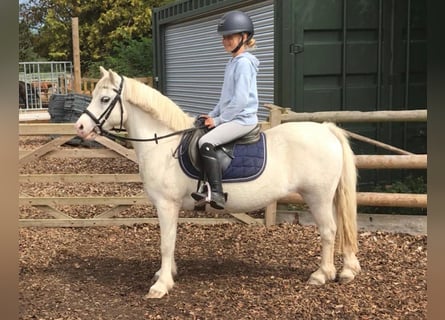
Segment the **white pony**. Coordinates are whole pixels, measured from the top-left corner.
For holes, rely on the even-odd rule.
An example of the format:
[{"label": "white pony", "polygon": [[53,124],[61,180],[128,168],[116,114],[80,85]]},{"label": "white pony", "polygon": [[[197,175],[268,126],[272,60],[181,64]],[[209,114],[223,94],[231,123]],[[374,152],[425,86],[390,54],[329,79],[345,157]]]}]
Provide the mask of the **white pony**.
[{"label": "white pony", "polygon": [[[224,191],[228,193],[226,210],[233,212],[247,212],[260,209],[292,192],[297,192],[303,197],[315,220],[321,237],[321,262],[318,270],[311,274],[308,283],[320,285],[337,277],[334,262],[335,240],[339,250],[343,255],[343,268],[339,275],[339,282],[350,282],[361,271],[357,257],[356,190],[356,168],[353,154],[344,131],[331,123],[295,122],[283,124],[265,131],[267,146],[267,164],[262,174],[254,180],[247,182],[223,183]],[[182,170],[178,160],[173,154],[182,137],[173,133],[192,127],[194,119],[185,113],[171,100],[156,90],[134,79],[123,77],[112,71],[100,67],[101,78],[94,90],[91,103],[75,124],[79,136],[85,139],[94,139],[96,135],[118,126],[124,126],[130,138],[143,140],[155,136],[159,137],[168,136],[155,142],[134,141],[133,145],[138,159],[140,173],[147,196],[157,210],[161,235],[161,266],[155,275],[156,282],[151,287],[145,298],[162,298],[173,286],[177,269],[174,256],[179,208],[190,210],[194,208],[194,201],[190,195],[197,188],[197,181],[187,176]]]}]

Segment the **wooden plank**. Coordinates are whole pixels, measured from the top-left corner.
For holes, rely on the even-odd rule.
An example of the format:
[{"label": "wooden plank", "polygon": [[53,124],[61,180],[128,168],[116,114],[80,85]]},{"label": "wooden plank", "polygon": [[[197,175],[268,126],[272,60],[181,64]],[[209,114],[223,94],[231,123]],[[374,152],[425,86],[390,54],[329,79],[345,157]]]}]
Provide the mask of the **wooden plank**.
[{"label": "wooden plank", "polygon": [[427,169],[427,154],[421,155],[355,155],[356,163],[357,167],[361,169]]},{"label": "wooden plank", "polygon": [[281,116],[282,114],[281,109],[277,108],[271,108],[270,111],[269,121],[270,123],[270,127],[274,127],[279,125],[280,123],[281,125]]},{"label": "wooden plank", "polygon": [[73,90],[77,93],[81,93],[81,78],[80,55],[79,32],[79,21],[78,17],[72,17],[71,20],[72,37],[73,63],[74,74],[73,85]]},{"label": "wooden plank", "polygon": [[45,205],[41,206],[40,205],[36,205],[35,207],[50,215],[56,219],[73,219],[72,217],[50,206]]},{"label": "wooden plank", "polygon": [[337,122],[352,122],[356,123],[365,122],[427,122],[427,110],[420,109],[418,110],[392,110],[384,111],[386,110],[376,111],[328,111],[308,113],[302,112],[303,113],[298,113],[288,110],[286,114],[282,114],[282,122],[299,121],[309,121],[322,122],[326,121]]},{"label": "wooden plank", "polygon": [[72,139],[74,136],[64,136],[53,139],[52,141],[51,141],[45,144],[39,148],[19,159],[19,166],[22,166],[27,163],[41,157],[47,153],[63,144],[68,141]]},{"label": "wooden plank", "polygon": [[365,192],[357,194],[357,201],[358,205],[369,206],[385,206],[404,207],[423,208],[427,208],[427,194],[413,194],[391,193],[381,193]]},{"label": "wooden plank", "polygon": [[[81,148],[72,148],[68,149],[59,149],[53,150],[44,155],[47,158],[117,158],[121,156],[114,151],[104,148],[93,148],[89,149]],[[32,150],[19,150],[19,159],[33,152]]]},{"label": "wooden plank", "polygon": [[273,225],[277,222],[276,221],[277,201],[274,201],[265,208],[265,225],[268,227]]},{"label": "wooden plank", "polygon": [[96,219],[112,218],[114,217],[121,212],[131,207],[131,205],[118,205],[116,206],[111,208],[94,217]]},{"label": "wooden plank", "polygon": [[57,182],[70,183],[140,183],[142,182],[139,174],[23,174],[19,176],[19,183],[53,183]]},{"label": "wooden plank", "polygon": [[[111,218],[123,211],[131,207],[131,205],[118,205],[114,207],[113,207],[106,211],[101,213],[101,214],[95,216],[96,219]],[[137,195],[138,196],[145,196],[145,191],[142,192]]]},{"label": "wooden plank", "polygon": [[381,142],[364,136],[347,131],[347,132],[350,137],[360,141],[362,141],[376,146],[390,151],[398,154],[407,155],[413,155],[413,153],[407,151],[387,144]]},{"label": "wooden plank", "polygon": [[256,219],[251,217],[245,213],[228,213],[232,216],[238,220],[246,224],[265,224],[261,222],[263,220],[261,219]]},{"label": "wooden plank", "polygon": [[115,151],[121,155],[131,160],[136,163],[138,163],[138,161],[135,153],[133,149],[129,149],[107,138],[100,136],[95,139],[95,140],[101,144],[109,148],[110,149]]},{"label": "wooden plank", "polygon": [[[55,219],[19,219],[19,227],[86,227],[109,226],[117,226],[124,225],[131,226],[135,224],[157,224],[159,223],[157,218],[109,218],[107,219],[67,219],[63,220]],[[206,225],[211,225],[233,223],[237,223],[237,219],[227,218],[179,218],[177,223],[188,223]]]},{"label": "wooden plank", "polygon": [[[69,216],[55,208],[51,206],[47,205],[36,205],[35,207],[39,209],[53,217],[57,219],[71,219],[73,218]],[[21,194],[22,197],[29,197],[29,195],[23,192]]]},{"label": "wooden plank", "polygon": [[144,205],[151,204],[145,196],[121,197],[65,197],[35,197],[19,196],[19,205],[30,205],[34,206],[41,205],[47,205],[51,206],[60,205]]},{"label": "wooden plank", "polygon": [[[403,207],[408,207],[427,208],[427,194],[412,194],[390,193],[357,192],[357,205],[370,206]],[[301,204],[305,203],[302,197],[297,193],[292,193],[284,197],[279,200],[280,203],[297,204]]]},{"label": "wooden plank", "polygon": [[[269,104],[264,106],[270,110],[269,123],[270,121],[270,127],[272,128],[281,124],[282,118],[281,119],[282,113],[282,111],[285,109],[272,105]],[[268,205],[265,209],[265,225],[268,226],[274,225],[276,222],[276,215],[277,203],[275,200],[274,202]]]},{"label": "wooden plank", "polygon": [[19,122],[38,121],[49,121],[51,117],[47,110],[40,110],[38,111],[32,111],[20,112],[19,115]]},{"label": "wooden plank", "polygon": [[31,136],[52,135],[52,134],[57,135],[76,135],[76,131],[73,123],[31,123],[33,124],[27,123],[19,123],[19,135]]}]

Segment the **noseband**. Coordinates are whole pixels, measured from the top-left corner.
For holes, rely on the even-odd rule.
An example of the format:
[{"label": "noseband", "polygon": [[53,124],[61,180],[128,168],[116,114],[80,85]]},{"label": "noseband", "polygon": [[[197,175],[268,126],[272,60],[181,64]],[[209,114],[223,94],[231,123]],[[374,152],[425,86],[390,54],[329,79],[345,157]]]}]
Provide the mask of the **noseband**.
[{"label": "noseband", "polygon": [[87,115],[93,120],[96,125],[96,127],[99,131],[99,134],[103,134],[104,129],[102,128],[104,124],[108,119],[116,104],[119,102],[121,114],[120,115],[120,129],[112,129],[118,131],[123,131],[123,107],[121,97],[124,82],[124,78],[120,75],[121,81],[120,85],[118,89],[113,89],[116,93],[116,95],[109,105],[99,117],[100,118],[96,118],[96,116],[87,109],[82,112]]}]

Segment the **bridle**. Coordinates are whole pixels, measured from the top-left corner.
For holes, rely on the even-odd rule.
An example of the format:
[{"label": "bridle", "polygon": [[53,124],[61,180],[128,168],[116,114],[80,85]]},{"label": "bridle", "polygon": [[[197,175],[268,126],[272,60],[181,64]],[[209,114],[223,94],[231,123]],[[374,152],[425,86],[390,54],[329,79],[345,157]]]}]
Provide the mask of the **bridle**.
[{"label": "bridle", "polygon": [[158,140],[185,133],[201,129],[201,127],[194,127],[187,129],[174,132],[163,136],[158,136],[155,132],[153,138],[134,138],[126,137],[112,133],[109,131],[104,129],[103,126],[108,119],[115,106],[119,101],[120,109],[120,124],[119,128],[112,128],[111,130],[118,132],[124,131],[123,126],[123,115],[124,111],[121,96],[123,87],[124,79],[120,74],[121,82],[118,89],[113,89],[116,95],[105,110],[98,118],[86,108],[83,112],[91,118],[96,125],[95,130],[98,134],[110,138],[112,138],[123,141],[149,142],[154,141],[158,144]]},{"label": "bridle", "polygon": [[120,75],[121,80],[120,85],[118,89],[113,89],[116,93],[116,95],[109,105],[99,117],[100,118],[95,118],[97,117],[86,108],[83,112],[91,118],[96,125],[96,130],[97,128],[99,134],[103,135],[103,132],[109,132],[102,128],[104,124],[107,121],[117,102],[119,102],[121,114],[120,125],[120,129],[112,129],[118,131],[123,131],[123,107],[121,97],[122,90],[123,88],[124,78]]}]

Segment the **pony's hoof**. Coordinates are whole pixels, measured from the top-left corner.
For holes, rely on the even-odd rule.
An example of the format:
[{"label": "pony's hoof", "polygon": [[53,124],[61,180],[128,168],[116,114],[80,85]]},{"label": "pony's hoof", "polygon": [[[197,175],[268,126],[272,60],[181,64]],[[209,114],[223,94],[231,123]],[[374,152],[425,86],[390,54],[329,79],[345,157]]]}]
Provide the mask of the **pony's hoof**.
[{"label": "pony's hoof", "polygon": [[325,282],[318,279],[310,278],[309,278],[307,282],[310,285],[315,285],[320,286],[324,284]]},{"label": "pony's hoof", "polygon": [[335,268],[329,268],[321,269],[321,268],[311,274],[310,278],[308,279],[307,283],[311,285],[323,285],[327,282],[325,281],[330,281],[335,279],[336,273]]},{"label": "pony's hoof", "polygon": [[348,283],[354,280],[356,273],[349,269],[350,270],[343,270],[339,275],[339,280],[338,278],[339,283],[344,284]]},{"label": "pony's hoof", "polygon": [[315,285],[319,286],[325,284],[325,279],[316,275],[311,275],[307,282],[310,285]]},{"label": "pony's hoof", "polygon": [[354,280],[355,276],[359,274],[361,272],[361,268],[360,265],[357,260],[355,263],[349,265],[344,267],[341,272],[340,272],[338,281],[343,284],[348,283]]},{"label": "pony's hoof", "polygon": [[151,288],[149,292],[144,297],[143,296],[144,300],[153,299],[159,299],[163,297],[168,292],[165,292]]}]

